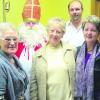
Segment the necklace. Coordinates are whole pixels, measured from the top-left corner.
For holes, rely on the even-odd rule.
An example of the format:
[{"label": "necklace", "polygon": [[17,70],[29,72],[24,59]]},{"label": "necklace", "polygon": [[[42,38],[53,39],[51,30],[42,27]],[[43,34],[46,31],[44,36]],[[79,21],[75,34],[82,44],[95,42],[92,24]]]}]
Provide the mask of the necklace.
[{"label": "necklace", "polygon": [[91,54],[92,54],[93,49],[88,49],[87,52]]},{"label": "necklace", "polygon": [[91,49],[86,50],[89,52],[94,51]]}]

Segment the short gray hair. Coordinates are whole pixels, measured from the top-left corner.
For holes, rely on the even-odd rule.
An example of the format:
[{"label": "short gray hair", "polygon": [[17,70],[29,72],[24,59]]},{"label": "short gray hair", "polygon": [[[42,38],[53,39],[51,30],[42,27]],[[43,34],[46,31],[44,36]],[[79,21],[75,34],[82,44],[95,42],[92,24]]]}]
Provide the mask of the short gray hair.
[{"label": "short gray hair", "polygon": [[9,30],[13,30],[13,31],[17,32],[17,31],[16,27],[12,24],[7,22],[4,22],[0,23],[0,37],[2,37],[4,35],[2,34]]},{"label": "short gray hair", "polygon": [[92,16],[88,16],[85,20],[82,25],[83,31],[86,24],[87,23],[91,23],[95,25],[98,32],[100,32],[100,21],[99,17],[98,17],[95,15],[90,15]]}]

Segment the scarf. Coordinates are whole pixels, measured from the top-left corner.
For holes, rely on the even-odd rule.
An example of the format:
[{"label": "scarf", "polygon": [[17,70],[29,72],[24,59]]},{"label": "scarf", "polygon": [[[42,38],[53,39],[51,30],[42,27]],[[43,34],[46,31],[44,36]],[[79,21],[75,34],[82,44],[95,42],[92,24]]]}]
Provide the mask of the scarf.
[{"label": "scarf", "polygon": [[[98,44],[99,44],[97,41],[94,47],[93,52],[88,60],[87,64],[86,65],[85,67],[85,61],[86,49],[86,45],[85,41],[81,47],[76,59],[76,69],[75,84],[75,97],[82,97],[82,100],[94,100],[93,98],[94,92],[93,87],[94,89],[94,70],[95,58],[99,55],[100,51],[100,47],[99,50],[98,48]],[[98,50],[98,51],[97,52],[97,48]]]},{"label": "scarf", "polygon": [[[23,70],[21,65],[16,56],[13,57],[15,61],[16,65],[16,66],[12,64],[9,63],[9,59],[7,55],[1,50],[0,51],[0,58],[1,66],[0,66],[3,70],[5,74],[5,76],[6,76],[8,81],[6,81],[8,82],[3,84],[7,84],[7,91],[3,91],[6,92],[8,94],[11,99],[9,100],[17,100],[19,96],[24,96],[24,93],[27,87],[28,81],[27,75],[26,74],[24,70]],[[17,69],[16,67],[17,65]]]}]

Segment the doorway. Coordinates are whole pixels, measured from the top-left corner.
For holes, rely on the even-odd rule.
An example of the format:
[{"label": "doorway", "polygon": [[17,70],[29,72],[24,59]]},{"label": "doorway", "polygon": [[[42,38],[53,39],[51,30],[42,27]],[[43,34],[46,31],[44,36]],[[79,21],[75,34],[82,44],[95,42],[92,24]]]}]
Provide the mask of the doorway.
[{"label": "doorway", "polygon": [[91,3],[91,14],[93,15],[97,15],[100,19],[100,0],[92,0]]},{"label": "doorway", "polygon": [[[94,15],[98,16],[100,19],[100,0],[92,0],[91,3],[91,14]],[[99,43],[100,41],[100,34],[98,37]]]}]

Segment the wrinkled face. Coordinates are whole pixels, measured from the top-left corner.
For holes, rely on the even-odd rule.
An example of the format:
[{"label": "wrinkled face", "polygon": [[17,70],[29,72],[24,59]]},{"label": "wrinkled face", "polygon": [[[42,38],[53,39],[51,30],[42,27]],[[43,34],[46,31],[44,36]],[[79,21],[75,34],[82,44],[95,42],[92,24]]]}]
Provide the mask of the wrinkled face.
[{"label": "wrinkled face", "polygon": [[82,15],[82,11],[83,11],[80,3],[78,2],[72,2],[70,5],[69,9],[69,13],[71,20],[72,21],[76,21],[80,20]]},{"label": "wrinkled face", "polygon": [[18,46],[18,35],[15,31],[11,30],[8,31],[7,30],[4,34],[3,32],[3,36],[2,36],[0,41],[1,41],[0,45],[1,43],[1,49],[7,54],[11,56],[15,54],[17,50]]},{"label": "wrinkled face", "polygon": [[62,26],[56,23],[55,22],[52,26],[51,24],[51,28],[50,26],[48,32],[49,43],[50,45],[55,46],[59,45],[60,41],[63,36],[64,33],[61,27]]},{"label": "wrinkled face", "polygon": [[95,25],[91,23],[86,23],[83,31],[85,39],[86,42],[89,43],[95,43],[98,37],[98,33],[97,29]]}]

